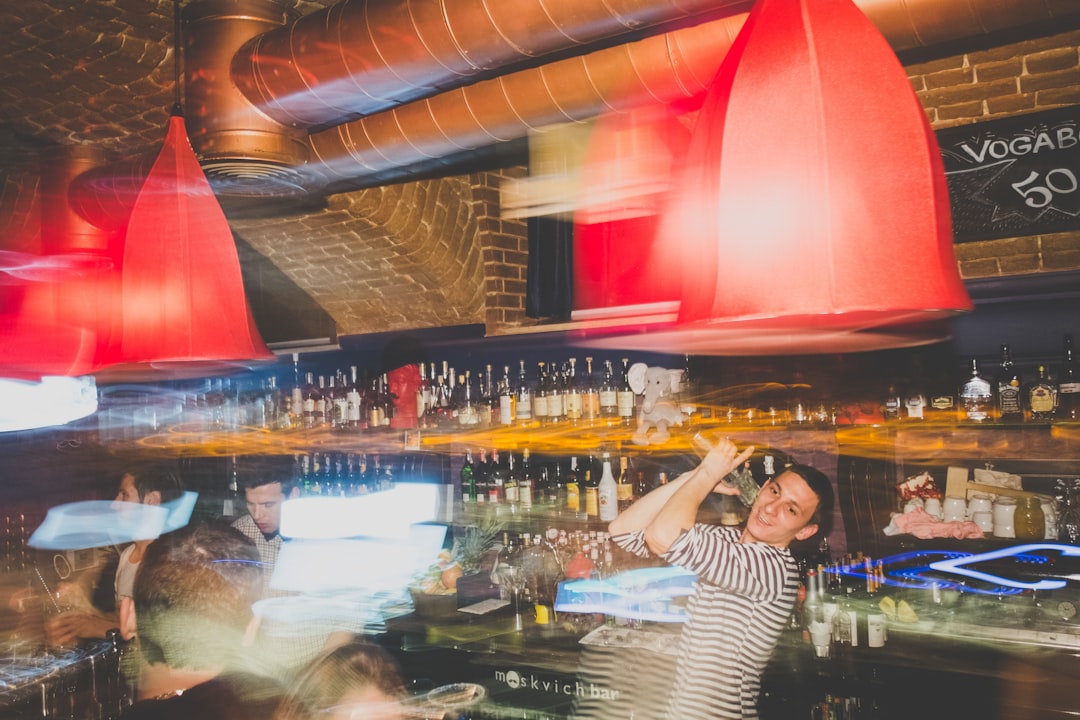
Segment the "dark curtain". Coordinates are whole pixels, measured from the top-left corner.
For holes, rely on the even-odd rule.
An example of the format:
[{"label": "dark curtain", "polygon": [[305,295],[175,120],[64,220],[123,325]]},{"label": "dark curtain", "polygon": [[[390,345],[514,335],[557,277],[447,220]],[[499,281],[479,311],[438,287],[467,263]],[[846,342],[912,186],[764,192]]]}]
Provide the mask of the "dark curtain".
[{"label": "dark curtain", "polygon": [[526,316],[534,318],[550,318],[561,321],[569,320],[573,306],[573,223],[546,217],[530,217],[528,221],[528,255],[526,297]]}]

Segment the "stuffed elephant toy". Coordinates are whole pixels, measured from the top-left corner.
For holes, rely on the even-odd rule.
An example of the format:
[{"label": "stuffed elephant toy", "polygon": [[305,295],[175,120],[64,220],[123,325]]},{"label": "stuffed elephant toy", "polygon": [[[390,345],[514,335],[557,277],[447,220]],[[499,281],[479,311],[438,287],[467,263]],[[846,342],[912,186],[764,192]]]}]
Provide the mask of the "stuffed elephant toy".
[{"label": "stuffed elephant toy", "polygon": [[633,392],[642,397],[638,419],[638,426],[631,440],[638,445],[658,444],[665,442],[670,438],[669,427],[673,425],[682,425],[687,417],[679,408],[674,397],[679,384],[681,370],[671,370],[642,363],[636,363],[629,368],[627,379]]}]

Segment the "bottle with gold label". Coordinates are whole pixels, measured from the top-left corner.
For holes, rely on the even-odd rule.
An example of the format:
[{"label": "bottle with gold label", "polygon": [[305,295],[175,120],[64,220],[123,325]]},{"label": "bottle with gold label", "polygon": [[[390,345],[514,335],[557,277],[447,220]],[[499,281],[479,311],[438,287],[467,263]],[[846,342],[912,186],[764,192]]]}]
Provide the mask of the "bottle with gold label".
[{"label": "bottle with gold label", "polygon": [[1028,406],[1032,420],[1047,420],[1052,418],[1054,414],[1056,397],[1056,389],[1049,378],[1047,366],[1039,364],[1037,377],[1028,390]]},{"label": "bottle with gold label", "polygon": [[616,487],[617,504],[619,512],[626,510],[634,501],[634,485],[628,469],[628,456],[622,455],[619,460],[620,468],[617,480]]},{"label": "bottle with gold label", "polygon": [[566,512],[568,517],[575,518],[579,516],[582,507],[580,494],[581,490],[579,481],[577,459],[576,457],[571,457],[569,467],[564,477],[566,505]]}]

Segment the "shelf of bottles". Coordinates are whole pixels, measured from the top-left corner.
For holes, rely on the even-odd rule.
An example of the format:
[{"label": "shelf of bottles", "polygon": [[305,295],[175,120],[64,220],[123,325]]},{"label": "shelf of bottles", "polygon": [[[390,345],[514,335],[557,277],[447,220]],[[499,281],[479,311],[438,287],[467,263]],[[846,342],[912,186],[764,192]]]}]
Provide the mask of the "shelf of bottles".
[{"label": "shelf of bottles", "polygon": [[[591,357],[493,367],[488,363],[475,372],[457,370],[445,361],[420,364],[405,392],[384,373],[372,373],[353,365],[325,375],[303,370],[294,354],[291,378],[210,378],[188,386],[112,392],[96,416],[96,430],[102,442],[125,443],[160,451],[194,455],[289,454],[320,449],[383,454],[406,451],[446,452],[462,446],[573,452],[614,444],[649,444],[636,434],[642,398],[631,390],[628,374],[634,359],[627,357],[595,363]],[[749,391],[744,387],[719,387],[690,375],[691,357],[675,380],[669,401],[682,412],[683,424],[670,427],[670,439],[659,445],[663,451],[692,451],[691,438],[696,432],[732,435],[780,430],[828,429],[839,434],[868,425],[929,430],[942,436],[971,428],[1049,428],[1052,439],[1080,438],[1080,374],[1076,370],[1071,337],[1066,337],[1062,362],[1052,370],[1041,364],[1036,377],[1022,380],[1005,345],[997,367],[988,372],[974,360],[954,392],[930,393],[920,386],[890,387],[883,397],[836,401],[805,385],[773,383]]]}]

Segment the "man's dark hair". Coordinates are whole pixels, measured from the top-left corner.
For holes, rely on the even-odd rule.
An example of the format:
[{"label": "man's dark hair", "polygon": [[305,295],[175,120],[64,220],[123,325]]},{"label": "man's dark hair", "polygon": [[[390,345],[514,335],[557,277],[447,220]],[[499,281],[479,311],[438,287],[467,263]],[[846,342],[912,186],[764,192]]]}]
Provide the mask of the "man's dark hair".
[{"label": "man's dark hair", "polygon": [[134,485],[141,501],[151,492],[157,491],[163,504],[179,498],[184,492],[183,484],[177,472],[166,465],[156,464],[133,468],[130,472],[134,480]]},{"label": "man's dark hair", "polygon": [[241,653],[243,636],[252,616],[251,606],[258,599],[262,584],[262,568],[259,554],[253,542],[231,526],[215,524],[199,524],[162,535],[149,546],[137,574],[133,594],[137,634],[143,657],[150,663],[164,663],[173,668],[200,670],[237,666]]},{"label": "man's dark hair", "polygon": [[791,472],[801,477],[817,497],[818,503],[816,508],[810,519],[808,524],[816,524],[820,527],[817,534],[827,535],[831,525],[835,500],[832,485],[827,476],[819,470],[811,466],[802,464],[794,464],[783,467],[783,472]]},{"label": "man's dark hair", "polygon": [[285,456],[284,457],[238,458],[236,466],[238,487],[241,491],[279,482],[283,491],[286,496],[299,484],[299,470],[296,463],[292,457]]}]

